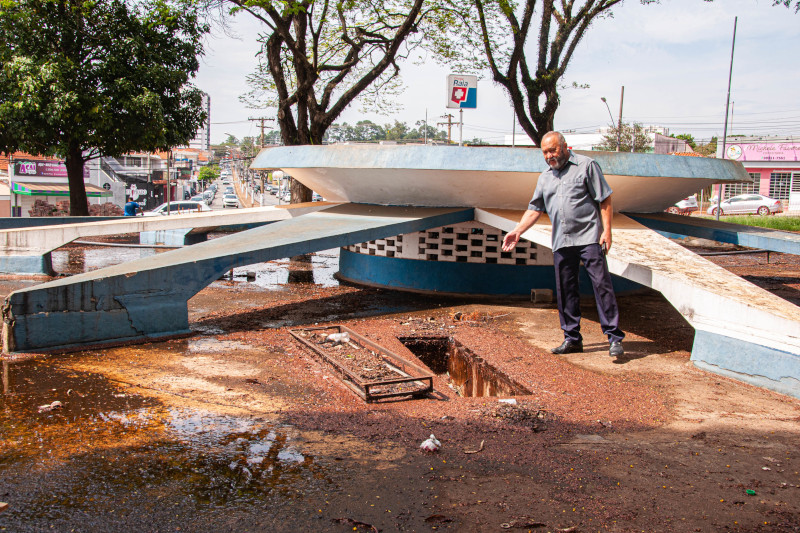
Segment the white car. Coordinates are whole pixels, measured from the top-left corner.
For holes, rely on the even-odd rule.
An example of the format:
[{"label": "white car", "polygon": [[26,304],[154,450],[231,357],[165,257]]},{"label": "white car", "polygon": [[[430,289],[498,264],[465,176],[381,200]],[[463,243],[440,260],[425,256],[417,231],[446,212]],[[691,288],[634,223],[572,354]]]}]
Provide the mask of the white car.
[{"label": "white car", "polygon": [[147,211],[143,212],[143,216],[149,217],[156,216],[185,214],[211,211],[210,207],[203,201],[184,200],[186,201],[177,201],[169,202],[169,209],[167,203],[162,204],[151,211]]},{"label": "white car", "polygon": [[688,215],[692,212],[699,210],[698,202],[695,196],[690,196],[669,207],[666,211],[673,214]]},{"label": "white car", "polygon": [[[781,201],[757,194],[742,194],[722,201],[719,207],[721,211],[720,215],[739,214],[752,214],[767,215],[775,213],[781,213],[783,209]],[[716,216],[717,212],[717,205],[714,201],[707,211],[708,214]]]},{"label": "white car", "polygon": [[203,194],[199,194],[192,196],[189,201],[193,201],[202,202],[208,205],[210,204],[210,200]]},{"label": "white car", "polygon": [[222,203],[224,208],[229,207],[233,207],[237,208],[240,206],[239,201],[236,195],[232,193],[224,194]]}]

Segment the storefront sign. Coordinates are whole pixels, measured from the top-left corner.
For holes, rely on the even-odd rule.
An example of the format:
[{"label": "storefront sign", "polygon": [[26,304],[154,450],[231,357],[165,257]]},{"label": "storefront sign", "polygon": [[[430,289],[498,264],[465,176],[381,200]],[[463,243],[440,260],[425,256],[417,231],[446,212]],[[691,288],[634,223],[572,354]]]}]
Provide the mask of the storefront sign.
[{"label": "storefront sign", "polygon": [[148,192],[147,189],[142,188],[138,188],[136,184],[131,184],[127,191],[128,196],[131,200],[135,201],[140,199],[146,197]]},{"label": "storefront sign", "polygon": [[44,161],[14,160],[14,174],[19,177],[37,176],[46,177],[68,177],[67,170],[64,162],[53,160]]},{"label": "storefront sign", "polygon": [[800,160],[800,143],[740,143],[727,145],[725,158],[738,161],[796,161]]},{"label": "storefront sign", "polygon": [[[64,161],[56,160],[33,160],[15,159],[13,164],[14,176],[20,178],[38,177],[57,178],[68,178],[68,173]],[[90,173],[88,165],[84,164],[83,170],[84,180],[90,178]]]}]

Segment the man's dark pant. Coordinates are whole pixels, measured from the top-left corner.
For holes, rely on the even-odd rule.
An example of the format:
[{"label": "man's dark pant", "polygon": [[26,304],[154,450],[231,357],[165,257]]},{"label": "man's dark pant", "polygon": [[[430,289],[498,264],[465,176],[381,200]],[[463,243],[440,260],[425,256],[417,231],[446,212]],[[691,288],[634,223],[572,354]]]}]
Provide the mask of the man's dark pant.
[{"label": "man's dark pant", "polygon": [[565,247],[554,252],[554,260],[557,288],[557,300],[561,327],[567,340],[582,341],[580,330],[581,313],[580,308],[579,277],[579,267],[582,260],[593,286],[599,318],[603,333],[607,335],[610,342],[622,341],[624,334],[619,327],[619,314],[617,303],[605,257],[599,244],[591,244],[583,246]]}]

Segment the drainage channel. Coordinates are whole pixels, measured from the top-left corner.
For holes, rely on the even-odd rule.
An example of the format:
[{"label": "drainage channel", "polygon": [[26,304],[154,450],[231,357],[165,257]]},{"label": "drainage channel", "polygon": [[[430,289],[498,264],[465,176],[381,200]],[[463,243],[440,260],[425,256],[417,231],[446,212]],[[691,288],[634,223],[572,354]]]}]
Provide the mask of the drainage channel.
[{"label": "drainage channel", "polygon": [[452,337],[418,336],[397,338],[434,373],[449,380],[450,386],[462,397],[507,396],[526,395],[531,393],[526,388],[498,369],[494,367]]}]

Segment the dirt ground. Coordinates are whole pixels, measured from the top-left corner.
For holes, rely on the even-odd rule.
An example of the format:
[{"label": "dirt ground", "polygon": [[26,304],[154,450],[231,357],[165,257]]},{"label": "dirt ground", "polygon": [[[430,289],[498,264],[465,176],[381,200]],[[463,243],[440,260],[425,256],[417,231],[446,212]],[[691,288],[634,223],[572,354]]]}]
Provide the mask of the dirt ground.
[{"label": "dirt ground", "polygon": [[[683,531],[800,532],[800,401],[699,370],[689,360],[694,331],[658,293],[648,292],[620,296],[626,356],[610,358],[590,300],[584,303],[585,353],[554,357],[548,350],[562,341],[555,308],[526,302],[442,299],[370,289],[299,284],[272,291],[257,290],[244,281],[218,281],[189,301],[192,337],[6,363],[0,420],[0,500],[11,504],[0,516],[0,529],[12,531],[355,531]],[[333,370],[287,332],[288,328],[342,324],[412,361],[419,362],[398,337],[451,336],[497,370],[522,385],[531,393],[515,397],[516,405],[498,401],[509,397],[461,398],[442,375],[434,378],[434,395],[366,404],[338,380]],[[789,255],[714,256],[712,260],[793,302],[800,302],[800,261]],[[438,452],[425,454],[418,445],[433,433],[442,444]],[[252,451],[267,441],[270,452],[254,460]],[[41,406],[59,400],[63,407],[42,413]],[[21,282],[3,281],[3,295]]]}]

